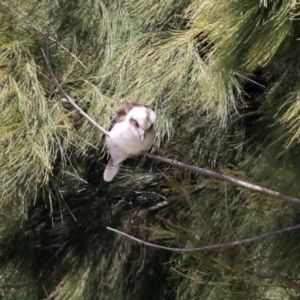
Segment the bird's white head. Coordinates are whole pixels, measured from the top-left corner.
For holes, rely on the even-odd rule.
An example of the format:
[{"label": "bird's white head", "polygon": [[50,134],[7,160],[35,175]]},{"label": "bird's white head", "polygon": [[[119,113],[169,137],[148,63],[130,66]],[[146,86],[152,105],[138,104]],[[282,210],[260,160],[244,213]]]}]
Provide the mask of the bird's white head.
[{"label": "bird's white head", "polygon": [[153,126],[156,119],[156,115],[154,111],[151,108],[143,106],[136,106],[131,109],[128,113],[126,117],[126,120],[130,122],[134,127],[142,142],[143,142],[147,132],[150,130],[153,130]]}]

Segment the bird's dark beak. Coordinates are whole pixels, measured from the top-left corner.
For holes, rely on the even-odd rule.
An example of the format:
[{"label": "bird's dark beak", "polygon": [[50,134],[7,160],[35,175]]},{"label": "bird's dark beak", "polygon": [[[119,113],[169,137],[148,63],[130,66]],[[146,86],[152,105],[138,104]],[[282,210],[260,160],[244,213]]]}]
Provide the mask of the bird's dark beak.
[{"label": "bird's dark beak", "polygon": [[142,143],[144,142],[146,136],[146,132],[143,130],[139,130],[139,137]]}]

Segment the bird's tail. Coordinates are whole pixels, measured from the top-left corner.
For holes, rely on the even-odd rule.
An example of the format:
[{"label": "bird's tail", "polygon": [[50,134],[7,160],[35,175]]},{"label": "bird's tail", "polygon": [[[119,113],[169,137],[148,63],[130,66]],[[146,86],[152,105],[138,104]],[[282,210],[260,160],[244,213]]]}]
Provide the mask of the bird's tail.
[{"label": "bird's tail", "polygon": [[110,159],[106,167],[103,175],[104,181],[108,182],[113,180],[113,179],[118,172],[120,167],[120,165],[119,163],[115,165],[112,159]]}]

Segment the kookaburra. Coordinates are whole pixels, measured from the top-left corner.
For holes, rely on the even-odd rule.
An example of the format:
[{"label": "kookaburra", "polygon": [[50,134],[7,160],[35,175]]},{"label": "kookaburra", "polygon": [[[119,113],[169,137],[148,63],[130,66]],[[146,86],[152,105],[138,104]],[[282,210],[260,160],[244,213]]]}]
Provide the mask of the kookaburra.
[{"label": "kookaburra", "polygon": [[110,159],[104,172],[104,180],[108,182],[112,180],[117,173],[122,162],[129,157],[140,154],[141,152],[149,149],[155,137],[154,123],[156,119],[156,113],[148,106],[132,102],[127,102],[118,109],[111,125],[111,129],[109,132],[109,137],[106,137],[106,143],[110,155]]}]

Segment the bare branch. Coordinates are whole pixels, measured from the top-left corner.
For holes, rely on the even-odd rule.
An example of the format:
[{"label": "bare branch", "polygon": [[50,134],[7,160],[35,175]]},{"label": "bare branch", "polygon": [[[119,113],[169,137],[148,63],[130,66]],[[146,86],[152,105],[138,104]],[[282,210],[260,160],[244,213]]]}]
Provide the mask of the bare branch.
[{"label": "bare branch", "polygon": [[300,205],[300,199],[295,197],[288,196],[277,191],[273,190],[257,185],[252,184],[221,173],[214,171],[183,163],[176,160],[160,156],[147,152],[143,152],[144,156],[151,158],[155,160],[170,164],[170,165],[202,174],[208,176],[209,176],[221,181],[225,181],[231,183],[235,185],[240,186],[259,193],[265,194],[286,200],[295,204]]},{"label": "bare branch", "polygon": [[178,252],[188,252],[205,251],[218,249],[232,247],[239,245],[246,244],[260,240],[268,238],[272,236],[291,231],[298,229],[300,229],[300,224],[298,224],[294,226],[285,227],[285,228],[272,231],[256,236],[249,238],[225,243],[208,245],[200,247],[192,248],[174,248],[163,246],[148,242],[142,240],[134,237],[128,234],[118,230],[110,227],[106,227],[107,229],[134,241],[135,241],[140,244],[154,248],[161,249],[169,251]]},{"label": "bare branch", "polygon": [[[178,161],[161,156],[155,155],[151,153],[147,152],[143,152],[143,155],[152,159],[166,163],[174,166],[180,168],[188,170],[199,173],[204,175],[209,176],[221,181],[225,181],[244,188],[260,193],[280,198],[300,206],[300,199],[283,194],[275,190],[273,190],[257,185],[252,184],[218,172],[198,167],[193,165],[189,165]],[[59,83],[54,74],[47,57],[42,48],[42,52],[52,78],[54,82],[58,89],[66,98],[80,114],[84,117],[95,127],[104,134],[109,137],[109,132],[104,129],[78,106],[73,99],[69,96],[67,94]]]},{"label": "bare branch", "polygon": [[55,84],[59,91],[78,112],[85,118],[95,127],[104,134],[109,137],[109,132],[107,131],[102,127],[87,114],[76,104],[74,99],[72,98],[65,92],[55,76],[52,69],[49,61],[43,49],[41,49],[43,55],[48,68],[51,76]]}]

